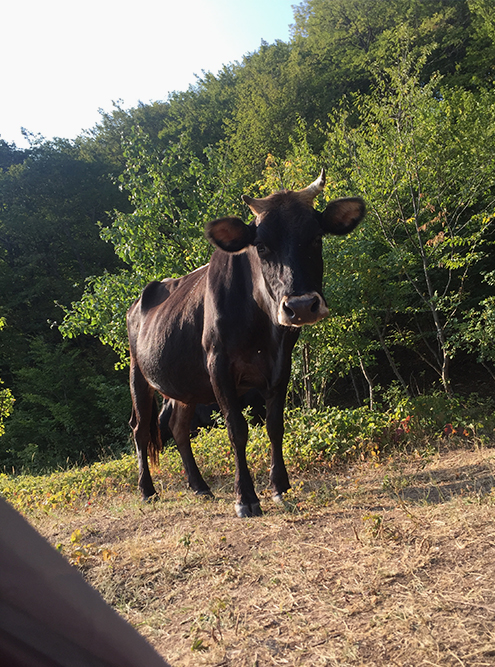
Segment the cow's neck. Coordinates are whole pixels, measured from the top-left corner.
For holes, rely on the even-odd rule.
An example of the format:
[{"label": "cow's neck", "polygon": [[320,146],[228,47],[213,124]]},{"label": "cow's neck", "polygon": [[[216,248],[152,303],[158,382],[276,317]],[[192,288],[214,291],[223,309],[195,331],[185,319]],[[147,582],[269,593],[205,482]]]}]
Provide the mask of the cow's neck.
[{"label": "cow's neck", "polygon": [[278,302],[269,286],[265,280],[256,258],[254,248],[252,252],[249,251],[245,254],[246,264],[250,273],[252,285],[252,297],[258,306],[268,317],[271,322],[278,328],[277,324]]}]

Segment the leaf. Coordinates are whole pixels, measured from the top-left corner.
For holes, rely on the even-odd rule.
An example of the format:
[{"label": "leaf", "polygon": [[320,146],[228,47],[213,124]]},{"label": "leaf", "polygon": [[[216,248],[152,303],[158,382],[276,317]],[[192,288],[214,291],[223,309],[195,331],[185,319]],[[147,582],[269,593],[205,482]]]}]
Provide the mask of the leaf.
[{"label": "leaf", "polygon": [[82,534],[80,529],[76,529],[71,535],[70,540],[73,545],[78,544],[81,542]]}]

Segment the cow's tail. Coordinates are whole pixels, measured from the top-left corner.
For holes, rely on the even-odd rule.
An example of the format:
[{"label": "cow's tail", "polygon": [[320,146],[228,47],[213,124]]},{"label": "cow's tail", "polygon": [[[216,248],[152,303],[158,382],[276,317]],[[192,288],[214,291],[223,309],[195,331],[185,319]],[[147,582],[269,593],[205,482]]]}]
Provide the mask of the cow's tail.
[{"label": "cow's tail", "polygon": [[[147,453],[151,464],[157,466],[159,462],[159,455],[163,448],[159,425],[159,412],[156,399],[154,396],[152,404],[152,409],[150,426],[149,431],[150,435],[147,447]],[[131,417],[129,421],[129,424],[133,432],[138,422],[134,405],[132,405]]]}]

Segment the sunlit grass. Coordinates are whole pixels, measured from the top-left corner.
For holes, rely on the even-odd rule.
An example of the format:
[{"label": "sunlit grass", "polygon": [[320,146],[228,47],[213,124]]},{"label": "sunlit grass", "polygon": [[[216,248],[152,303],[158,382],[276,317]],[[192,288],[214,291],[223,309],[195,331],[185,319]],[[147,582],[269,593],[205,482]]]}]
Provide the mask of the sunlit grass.
[{"label": "sunlit grass", "polygon": [[15,507],[22,511],[33,509],[53,509],[61,507],[67,507],[89,501],[96,495],[113,495],[129,490],[137,484],[137,472],[135,458],[131,455],[125,455],[120,459],[106,462],[102,462],[82,467],[76,467],[63,471],[59,471],[44,475],[34,475],[26,474],[14,475],[0,474],[0,492]]}]

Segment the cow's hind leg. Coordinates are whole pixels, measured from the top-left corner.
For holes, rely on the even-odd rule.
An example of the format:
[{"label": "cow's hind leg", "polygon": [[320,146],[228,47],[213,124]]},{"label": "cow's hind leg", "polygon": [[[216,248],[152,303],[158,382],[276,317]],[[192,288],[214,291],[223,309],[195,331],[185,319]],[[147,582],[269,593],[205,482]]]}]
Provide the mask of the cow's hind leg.
[{"label": "cow's hind leg", "polygon": [[172,433],[182,459],[188,482],[189,487],[193,490],[196,495],[214,497],[208,485],[204,480],[197,465],[191,448],[190,427],[195,408],[195,404],[189,405],[183,404],[175,400],[169,422],[169,427]]},{"label": "cow's hind leg", "polygon": [[131,362],[131,381],[132,411],[131,418],[129,423],[133,432],[138,462],[138,486],[141,492],[143,500],[147,501],[157,495],[153,484],[148,463],[148,448],[154,460],[158,457],[158,453],[161,447],[161,441],[158,429],[158,412],[153,389],[148,384],[138,367]]}]

